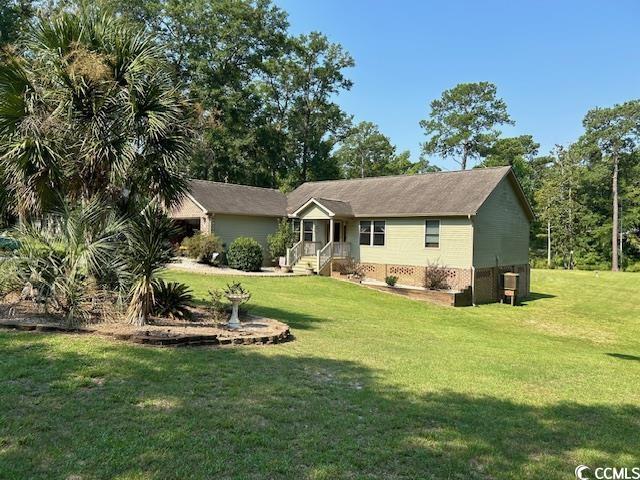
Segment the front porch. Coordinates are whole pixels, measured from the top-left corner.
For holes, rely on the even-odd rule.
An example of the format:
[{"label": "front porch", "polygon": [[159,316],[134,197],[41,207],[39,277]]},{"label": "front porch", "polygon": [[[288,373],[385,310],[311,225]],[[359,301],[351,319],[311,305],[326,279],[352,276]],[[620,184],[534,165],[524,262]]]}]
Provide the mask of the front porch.
[{"label": "front porch", "polygon": [[298,271],[305,270],[320,274],[328,274],[332,258],[347,258],[352,256],[351,243],[347,237],[348,225],[349,220],[346,215],[339,216],[325,204],[331,203],[335,210],[336,204],[343,202],[311,200],[292,215],[292,219],[298,240],[287,252],[286,259],[287,265]]}]

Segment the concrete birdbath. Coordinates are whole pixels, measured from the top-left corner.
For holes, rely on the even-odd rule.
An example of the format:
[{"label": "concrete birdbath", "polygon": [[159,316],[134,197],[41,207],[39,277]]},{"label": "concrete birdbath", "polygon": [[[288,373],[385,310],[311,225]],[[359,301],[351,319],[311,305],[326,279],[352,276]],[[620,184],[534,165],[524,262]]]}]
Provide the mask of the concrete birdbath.
[{"label": "concrete birdbath", "polygon": [[236,329],[241,327],[238,314],[239,306],[240,305],[247,302],[251,298],[251,294],[243,288],[239,282],[231,285],[228,285],[224,292],[225,297],[232,303],[232,313],[227,326],[232,329]]}]

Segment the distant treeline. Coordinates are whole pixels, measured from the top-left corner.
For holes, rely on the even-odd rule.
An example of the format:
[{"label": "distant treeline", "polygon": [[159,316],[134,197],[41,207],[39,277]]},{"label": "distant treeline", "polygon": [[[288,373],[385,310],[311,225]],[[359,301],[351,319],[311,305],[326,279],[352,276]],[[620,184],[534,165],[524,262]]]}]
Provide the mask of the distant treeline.
[{"label": "distant treeline", "polygon": [[[532,231],[532,246],[535,265],[571,268],[613,268],[640,269],[640,164],[637,144],[640,127],[640,105],[636,100],[584,113],[584,134],[571,145],[559,146],[543,156],[533,136],[504,137],[498,129],[501,125],[514,123],[503,100],[498,97],[496,86],[487,82],[460,84],[446,91],[430,105],[421,124],[426,134],[419,161],[411,162],[409,151],[400,152],[372,121],[354,124],[352,116],[339,105],[339,97],[353,86],[348,74],[355,61],[344,48],[318,32],[295,36],[290,33],[287,14],[268,0],[246,1],[224,0],[105,0],[90,2],[11,0],[0,5],[0,42],[4,67],[17,55],[28,59],[28,40],[39,16],[54,17],[62,12],[74,14],[88,8],[116,19],[128,28],[151,34],[166,59],[178,93],[184,97],[190,113],[182,120],[189,123],[190,151],[182,170],[191,177],[290,190],[305,181],[400,174],[418,174],[440,169],[429,161],[447,157],[459,161],[461,168],[512,165],[537,215]],[[0,165],[0,222],[9,223],[16,214],[4,158]],[[6,155],[7,142],[0,142],[0,155]],[[0,139],[8,134],[0,121]]]}]

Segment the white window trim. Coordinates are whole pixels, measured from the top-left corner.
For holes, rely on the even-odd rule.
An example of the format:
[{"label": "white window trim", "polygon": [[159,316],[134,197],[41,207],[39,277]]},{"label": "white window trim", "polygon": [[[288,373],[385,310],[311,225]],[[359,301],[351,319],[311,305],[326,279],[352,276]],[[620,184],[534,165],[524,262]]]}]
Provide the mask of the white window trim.
[{"label": "white window trim", "polygon": [[[314,243],[316,238],[316,228],[315,221],[311,220],[300,220],[302,221],[301,225],[302,235],[303,241],[308,242]],[[305,232],[304,227],[305,222],[306,223],[311,223],[312,227],[311,232],[312,236],[312,240],[308,241],[304,239]]]},{"label": "white window trim", "polygon": [[[442,224],[440,219],[425,219],[424,224],[424,228],[423,245],[425,249],[432,250],[439,250],[441,247],[442,242],[441,241],[441,226]],[[437,221],[438,223],[438,245],[437,247],[431,246],[427,246],[426,244],[427,226],[427,222],[429,221]]]},{"label": "white window trim", "polygon": [[[369,247],[380,248],[386,247],[386,238],[387,234],[386,225],[386,220],[360,220],[358,223],[358,243],[360,247]],[[381,245],[373,245],[374,231],[374,222],[384,222],[384,243]],[[369,244],[360,244],[360,235],[361,233],[360,228],[360,224],[364,222],[370,222]]]}]

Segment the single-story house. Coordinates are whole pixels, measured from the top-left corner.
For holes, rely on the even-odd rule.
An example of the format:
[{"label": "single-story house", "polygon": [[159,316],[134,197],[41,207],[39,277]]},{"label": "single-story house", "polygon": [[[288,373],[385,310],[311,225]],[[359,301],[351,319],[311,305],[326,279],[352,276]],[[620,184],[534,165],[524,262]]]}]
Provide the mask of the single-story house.
[{"label": "single-story house", "polygon": [[488,302],[497,300],[501,274],[508,271],[520,273],[521,295],[529,295],[529,230],[534,214],[511,167],[498,167],[407,176],[393,176],[357,179],[308,182],[286,195],[277,190],[197,180],[191,182],[190,191],[181,205],[172,211],[172,217],[194,229],[218,235],[228,244],[239,235],[253,237],[266,247],[266,237],[275,231],[279,218],[290,218],[300,239],[288,253],[287,260],[292,266],[311,264],[318,274],[328,275],[349,257],[359,263],[367,277],[382,280],[388,275],[397,275],[399,284],[422,285],[428,267],[438,265],[448,269],[448,285],[456,290],[472,287],[475,303]]}]

